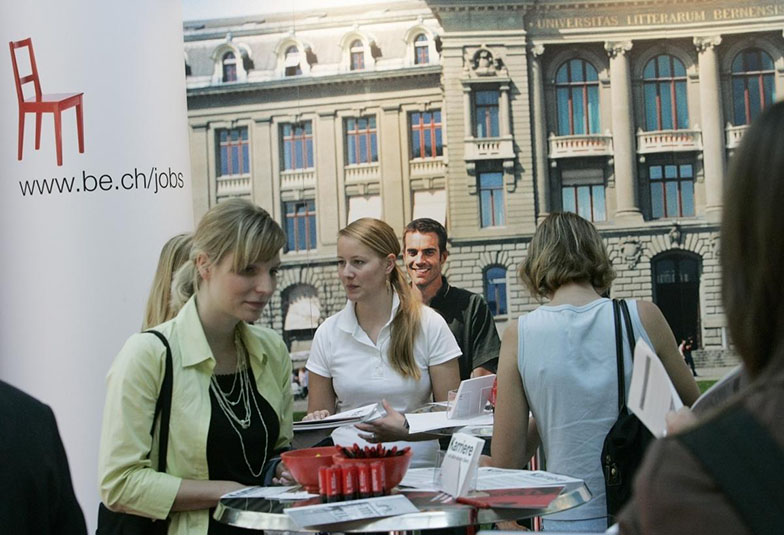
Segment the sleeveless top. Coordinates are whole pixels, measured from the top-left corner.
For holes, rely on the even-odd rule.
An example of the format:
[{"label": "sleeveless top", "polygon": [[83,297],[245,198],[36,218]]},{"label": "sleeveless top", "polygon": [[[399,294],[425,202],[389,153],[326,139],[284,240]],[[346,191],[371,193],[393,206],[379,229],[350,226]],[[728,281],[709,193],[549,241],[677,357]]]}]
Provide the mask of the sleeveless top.
[{"label": "sleeveless top", "polygon": [[[529,407],[537,423],[548,471],[583,479],[594,497],[587,504],[565,512],[545,517],[545,528],[552,531],[603,531],[607,528],[604,482],[600,458],[604,439],[618,416],[616,347],[612,300],[601,298],[586,305],[541,306],[518,320],[518,366]],[[627,300],[635,336],[653,346],[640,320],[636,300]],[[624,366],[627,395],[631,376],[632,362],[628,343],[624,343]]]},{"label": "sleeveless top", "polygon": [[[249,428],[235,430],[219,406],[214,393],[210,389],[211,415],[207,441],[207,458],[210,480],[228,480],[251,486],[263,486],[264,470],[257,478],[252,475],[246,463],[245,455],[253,470],[258,470],[266,465],[274,455],[274,448],[279,436],[279,423],[273,408],[258,391],[252,368],[247,370],[251,377],[251,422]],[[249,532],[246,530],[220,523],[213,518],[214,509],[210,508],[208,535],[232,535]],[[236,374],[215,375],[222,391],[229,392],[239,378]],[[240,415],[245,414],[241,408],[235,408]],[[257,405],[263,421],[258,418]],[[238,431],[242,436],[242,444],[239,437]],[[243,443],[246,449],[243,453]]]}]

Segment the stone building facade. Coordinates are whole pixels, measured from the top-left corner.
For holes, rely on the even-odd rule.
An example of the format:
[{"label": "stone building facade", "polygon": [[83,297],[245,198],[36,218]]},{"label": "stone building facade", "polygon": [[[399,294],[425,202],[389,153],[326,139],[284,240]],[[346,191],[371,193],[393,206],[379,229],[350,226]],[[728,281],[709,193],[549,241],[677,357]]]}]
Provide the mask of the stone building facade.
[{"label": "stone building facade", "polygon": [[279,292],[262,321],[282,331],[294,349],[305,347],[314,327],[346,303],[334,267],[336,232],[352,220],[366,215],[383,218],[401,233],[408,220],[425,215],[445,222],[450,233],[448,275],[452,283],[486,295],[500,326],[536,306],[515,275],[537,223],[550,211],[571,210],[594,222],[604,237],[618,275],[611,295],[654,300],[663,310],[678,338],[693,335],[710,356],[720,358],[729,346],[719,292],[718,230],[727,162],[747,126],[765,105],[784,96],[784,4],[776,0],[736,2],[717,0],[551,0],[547,1],[415,0],[288,14],[185,23],[186,68],[195,213],[199,216],[225,196],[245,195],[270,211],[289,232]]}]

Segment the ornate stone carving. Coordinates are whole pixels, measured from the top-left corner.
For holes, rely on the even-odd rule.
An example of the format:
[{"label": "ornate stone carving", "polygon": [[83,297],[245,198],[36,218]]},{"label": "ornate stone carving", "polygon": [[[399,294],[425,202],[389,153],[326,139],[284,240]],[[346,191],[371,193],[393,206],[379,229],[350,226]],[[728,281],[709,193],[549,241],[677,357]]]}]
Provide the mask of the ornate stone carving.
[{"label": "ornate stone carving", "polygon": [[641,258],[643,250],[642,245],[638,240],[630,239],[623,243],[622,248],[622,258],[626,263],[628,269],[635,269]]},{"label": "ornate stone carving", "polygon": [[669,242],[671,247],[680,247],[682,242],[683,234],[678,224],[674,223],[672,227],[668,233]]},{"label": "ornate stone carving", "polygon": [[620,55],[624,55],[632,49],[632,41],[628,40],[626,41],[609,41],[605,42],[604,47],[607,53],[610,58],[614,58]]},{"label": "ornate stone carving", "polygon": [[543,54],[545,50],[545,46],[541,44],[535,44],[531,46],[530,51],[531,55],[535,58],[537,58]]},{"label": "ornate stone carving", "polygon": [[464,57],[464,71],[471,77],[506,76],[506,70],[501,60],[495,56],[491,50],[482,44],[479,48],[473,51],[467,51]]},{"label": "ornate stone carving", "polygon": [[720,252],[720,246],[721,244],[720,237],[717,233],[716,235],[712,236],[709,243],[712,254],[714,258],[719,258]]},{"label": "ornate stone carving", "polygon": [[701,53],[707,50],[712,49],[719,45],[722,41],[722,37],[719,35],[713,36],[699,36],[693,38],[693,42],[698,52]]}]

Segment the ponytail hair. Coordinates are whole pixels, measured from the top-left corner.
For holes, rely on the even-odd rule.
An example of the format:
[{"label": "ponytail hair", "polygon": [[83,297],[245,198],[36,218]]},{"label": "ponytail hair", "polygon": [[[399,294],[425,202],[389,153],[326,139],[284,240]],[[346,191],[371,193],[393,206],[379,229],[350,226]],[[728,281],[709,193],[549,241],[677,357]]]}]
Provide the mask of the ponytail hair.
[{"label": "ponytail hair", "polygon": [[285,243],[285,236],[281,228],[266,210],[245,199],[230,198],[214,206],[203,216],[194,234],[189,259],[177,272],[174,279],[172,291],[172,304],[179,309],[198,289],[202,280],[196,265],[196,258],[202,253],[207,256],[211,264],[218,264],[229,252],[234,254],[232,269],[236,272],[256,261],[269,261],[278,253]]},{"label": "ponytail hair", "polygon": [[177,271],[189,258],[192,239],[190,233],[183,233],[170,238],[164,245],[161,251],[155,275],[146,307],[142,329],[144,330],[169,320],[177,314],[179,307],[174,307],[172,301],[173,277]]},{"label": "ponytail hair", "polygon": [[[416,380],[421,379],[421,373],[414,356],[414,342],[420,330],[421,303],[407,282],[400,266],[395,262],[388,279],[390,285],[398,295],[400,302],[397,312],[392,322],[389,358],[391,366],[404,377],[410,377]],[[382,259],[391,254],[397,258],[401,252],[401,247],[393,229],[385,222],[372,218],[360,218],[339,231],[338,235],[353,238],[369,248]]]}]

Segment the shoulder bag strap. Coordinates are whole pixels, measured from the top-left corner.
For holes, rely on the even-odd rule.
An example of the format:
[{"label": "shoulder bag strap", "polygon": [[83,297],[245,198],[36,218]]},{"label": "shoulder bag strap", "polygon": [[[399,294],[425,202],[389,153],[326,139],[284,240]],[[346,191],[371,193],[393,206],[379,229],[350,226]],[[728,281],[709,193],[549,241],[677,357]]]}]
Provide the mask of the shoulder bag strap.
[{"label": "shoulder bag strap", "polygon": [[619,300],[612,299],[615,329],[616,349],[617,375],[618,391],[618,408],[619,414],[625,405],[625,386],[624,373],[623,350],[623,339],[620,315],[620,310]]},{"label": "shoulder bag strap", "polygon": [[676,440],[683,444],[703,466],[746,523],[753,534],[760,535],[780,535],[784,522],[784,487],[781,483],[781,475],[784,470],[784,451],[766,429],[742,405],[735,405],[705,424],[692,430],[676,435]]},{"label": "shoulder bag strap", "polygon": [[158,466],[158,472],[165,472],[171,407],[173,376],[173,369],[171,348],[165,336],[158,331],[151,329],[143,332],[153,334],[159,338],[166,348],[166,358],[165,373],[162,384],[156,404],[155,413],[151,430],[151,435],[153,434],[156,421],[159,414],[161,419],[160,424],[159,445]]},{"label": "shoulder bag strap", "polygon": [[633,328],[629,311],[626,301],[622,299],[623,300],[619,300],[620,308],[624,319],[624,323],[626,328],[627,336],[631,352],[630,354],[633,360],[636,345],[636,341]]}]

